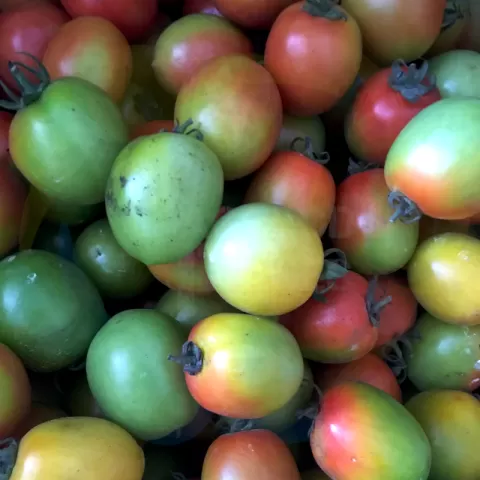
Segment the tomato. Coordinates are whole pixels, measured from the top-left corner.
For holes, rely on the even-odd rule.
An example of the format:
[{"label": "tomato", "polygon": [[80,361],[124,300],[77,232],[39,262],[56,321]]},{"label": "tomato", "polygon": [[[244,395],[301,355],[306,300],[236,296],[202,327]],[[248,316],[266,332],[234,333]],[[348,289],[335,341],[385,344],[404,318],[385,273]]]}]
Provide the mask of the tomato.
[{"label": "tomato", "polygon": [[0,111],[0,165],[4,160],[9,150],[8,139],[10,126],[13,116],[6,112]]},{"label": "tomato", "polygon": [[345,122],[345,136],[349,149],[356,158],[376,164],[383,165],[389,150],[400,132],[415,115],[429,105],[441,99],[440,92],[435,86],[433,77],[427,74],[428,65],[425,61],[423,66],[417,69],[414,64],[407,67],[403,62],[395,61],[391,68],[382,69],[367,80],[358,92]]},{"label": "tomato", "polygon": [[173,94],[177,94],[183,85],[210,60],[226,55],[237,54],[252,55],[252,46],[250,40],[239,30],[225,19],[214,15],[202,14],[193,14],[182,18],[173,23],[159,36],[155,46],[154,59],[152,64],[157,80],[164,89]]},{"label": "tomato", "polygon": [[61,202],[56,202],[49,199],[48,209],[45,216],[46,219],[54,223],[74,226],[83,224],[92,220],[100,215],[101,217],[104,212],[104,202],[92,205],[78,205]]},{"label": "tomato", "polygon": [[373,478],[382,478],[392,480],[427,480],[430,471],[431,449],[427,438],[418,422],[403,406],[386,393],[368,384],[348,382],[334,387],[327,391],[323,398],[321,411],[316,419],[310,441],[314,457],[320,467],[330,476],[339,480],[369,480]]},{"label": "tomato", "polygon": [[183,16],[199,13],[209,14],[213,15],[222,16],[222,15],[218,10],[216,6],[216,0],[185,0],[183,7]]},{"label": "tomato", "polygon": [[31,402],[31,389],[27,373],[21,361],[13,351],[5,345],[0,343],[0,387],[2,394],[0,404],[0,440],[9,437],[29,413]]},{"label": "tomato", "polygon": [[480,402],[472,396],[466,393],[449,390],[437,390],[421,393],[413,398],[406,404],[406,408],[415,416],[425,432],[432,447],[432,464],[430,476],[430,480],[472,480],[480,478],[480,460],[476,446],[480,440]]},{"label": "tomato", "polygon": [[57,256],[47,252],[31,250],[7,257],[0,264],[0,337],[22,360],[29,369],[44,372],[54,371],[69,366],[84,355],[93,337],[108,318],[99,295],[94,286],[80,269],[73,264]]},{"label": "tomato", "polygon": [[82,78],[91,82],[101,88],[116,102],[120,102],[124,97],[132,72],[132,54],[126,38],[111,22],[102,18],[94,17],[80,17],[65,24],[49,43],[43,58],[43,62],[53,80],[58,78],[70,76]]},{"label": "tomato", "polygon": [[438,388],[474,391],[480,384],[480,371],[478,363],[480,356],[480,326],[464,326],[447,324],[425,312],[418,320],[411,341],[411,348],[407,350],[406,358],[409,378],[420,391]]},{"label": "tomato", "polygon": [[408,267],[408,276],[410,288],[421,305],[431,314],[448,323],[470,325],[480,325],[480,285],[474,280],[480,272],[480,240],[460,233],[447,233],[432,237],[419,246]]},{"label": "tomato", "polygon": [[8,61],[18,61],[30,66],[35,66],[33,60],[18,52],[26,52],[41,60],[48,44],[62,26],[70,18],[61,10],[48,2],[33,2],[14,9],[8,12],[0,13],[0,75],[10,88],[18,88],[17,83],[9,76]]},{"label": "tomato", "polygon": [[164,130],[169,131],[173,131],[175,125],[173,120],[152,120],[152,121],[135,126],[131,131],[131,135],[130,136],[132,140],[142,136],[146,136],[154,134],[159,133]]},{"label": "tomato", "polygon": [[[282,106],[279,93],[274,81],[266,70],[252,59],[239,55],[228,55],[211,61],[186,83],[179,93],[175,107],[175,117],[181,125],[192,118],[194,128],[198,128],[203,135],[205,144],[217,154],[223,167],[226,180],[233,180],[246,176],[260,167],[267,159],[274,147],[281,129],[282,119]],[[231,112],[235,112],[234,122]]]},{"label": "tomato", "polygon": [[283,317],[282,322],[293,334],[300,346],[303,356],[310,360],[326,363],[346,363],[361,358],[374,348],[378,337],[376,308],[370,293],[368,281],[354,272],[348,272],[345,276],[335,281],[334,287],[324,294],[324,301],[312,298],[296,310]]},{"label": "tomato", "polygon": [[321,388],[323,392],[337,385],[347,382],[363,382],[371,385],[387,393],[400,402],[402,401],[402,394],[394,374],[385,362],[376,355],[372,353],[368,354],[357,360],[341,365],[326,365],[318,368],[318,372],[315,377],[315,383]]},{"label": "tomato", "polygon": [[[297,212],[317,230],[319,234],[323,235],[327,228],[334,210],[335,200],[335,183],[331,174],[314,153],[307,150],[304,154],[294,151],[281,151],[273,154],[255,175],[245,198],[245,203],[261,202],[274,204],[286,207]],[[311,142],[308,138],[304,140],[304,142]]]},{"label": "tomato", "polygon": [[230,304],[242,311],[256,315],[280,315],[290,312],[304,303],[311,297],[315,289],[324,264],[322,243],[317,231],[298,214],[286,208],[268,204],[256,203],[242,206],[232,210],[217,221],[207,238],[204,256],[206,272],[211,283],[219,295]]},{"label": "tomato", "polygon": [[69,394],[67,400],[70,413],[74,416],[83,416],[105,418],[104,414],[100,408],[91,391],[87,380],[86,375],[82,375],[74,384],[72,390]]},{"label": "tomato", "polygon": [[330,109],[341,99],[355,79],[362,60],[362,43],[360,31],[355,20],[340,7],[330,2],[306,0],[294,4],[284,10],[276,20],[269,34],[265,50],[265,65],[279,86],[285,111],[290,114],[304,116],[320,114]]},{"label": "tomato", "polygon": [[157,0],[60,0],[66,11],[74,18],[78,17],[89,16],[102,17],[112,22],[125,36],[131,42],[138,41],[147,36],[154,26],[157,19]]},{"label": "tomato", "polygon": [[419,228],[418,223],[390,222],[395,212],[387,199],[389,192],[384,177],[383,169],[373,169],[352,175],[338,185],[336,198],[335,213],[329,228],[329,233],[335,246],[343,251],[352,267],[356,271],[363,274],[386,274],[394,272],[407,264],[414,252],[417,245]]},{"label": "tomato", "polygon": [[19,441],[31,430],[38,425],[59,418],[67,417],[67,413],[56,407],[46,406],[39,403],[33,402],[30,410],[26,417],[20,422],[12,436],[18,441]]},{"label": "tomato", "polygon": [[294,0],[263,0],[259,1],[253,0],[215,0],[215,4],[218,10],[226,17],[233,22],[246,28],[255,29],[266,29],[270,28],[279,14],[286,8],[296,1]]},{"label": "tomato", "polygon": [[480,176],[480,138],[476,134],[480,125],[480,99],[464,98],[446,98],[431,105],[419,113],[402,131],[393,144],[388,154],[385,166],[385,178],[388,186],[396,195],[403,194],[425,214],[431,217],[449,220],[463,219],[473,215],[480,211],[480,191],[477,187]]},{"label": "tomato", "polygon": [[284,151],[291,150],[293,142],[298,138],[304,138],[308,137],[310,139],[313,152],[320,154],[324,152],[326,143],[326,134],[324,125],[319,116],[303,117],[299,117],[288,115],[283,115],[283,125],[274,150],[277,151]]},{"label": "tomato", "polygon": [[300,480],[300,476],[294,459],[286,444],[275,434],[267,430],[255,430],[247,432],[241,432],[223,435],[213,442],[206,455],[202,471],[202,480],[226,480],[230,478],[255,478],[259,480]]},{"label": "tomato", "polygon": [[148,265],[164,264],[177,262],[197,248],[204,239],[214,222],[222,201],[223,189],[223,173],[217,157],[206,145],[191,136],[174,133],[158,133],[160,134],[140,138],[129,144],[122,152],[113,165],[107,187],[106,198],[107,215],[115,237],[123,249],[133,257]]},{"label": "tomato", "polygon": [[347,0],[342,0],[341,4],[345,10],[356,19],[361,30],[366,54],[379,65],[386,66],[400,58],[406,61],[412,61],[422,56],[434,43],[441,30],[446,0],[424,0],[420,2],[415,0]]},{"label": "tomato", "polygon": [[184,366],[185,376],[189,391],[196,401],[204,408],[219,415],[242,419],[259,418],[274,412],[287,403],[294,395],[300,386],[304,370],[302,356],[293,336],[282,325],[267,319],[239,313],[221,313],[206,318],[194,326],[179,357],[169,357]]},{"label": "tomato", "polygon": [[[26,435],[21,441],[13,470],[10,477],[11,480],[29,480],[33,478],[57,480],[68,478],[72,480],[111,480],[121,478],[125,480],[141,480],[144,468],[144,456],[142,450],[131,436],[120,427],[104,419],[84,417],[74,417],[70,418],[59,418],[37,426]],[[31,465],[35,465],[35,469],[32,473]]]}]

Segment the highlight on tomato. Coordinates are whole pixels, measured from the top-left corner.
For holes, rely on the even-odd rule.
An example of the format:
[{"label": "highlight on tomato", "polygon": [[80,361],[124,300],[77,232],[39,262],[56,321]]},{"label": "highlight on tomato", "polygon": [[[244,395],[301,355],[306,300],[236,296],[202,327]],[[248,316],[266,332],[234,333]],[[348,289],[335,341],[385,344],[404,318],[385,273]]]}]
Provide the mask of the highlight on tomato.
[{"label": "highlight on tomato", "polygon": [[[287,113],[300,116],[317,115],[330,109],[340,100],[354,81],[359,70],[362,59],[362,42],[360,30],[355,19],[342,8],[330,0],[306,0],[295,3],[284,10],[278,17],[270,30],[265,49],[265,66],[278,84],[284,108]],[[299,37],[302,41],[296,42]]]},{"label": "highlight on tomato", "polygon": [[417,420],[398,402],[385,392],[365,383],[348,382],[333,387],[326,392],[323,398],[320,412],[316,419],[310,440],[313,455],[317,463],[330,477],[345,480],[353,480],[372,477],[399,480],[415,479],[428,480],[431,462],[431,449],[428,439]]},{"label": "highlight on tomato", "polygon": [[183,365],[187,385],[191,395],[204,408],[219,415],[242,419],[253,419],[263,417],[272,413],[284,406],[297,392],[301,384],[304,372],[304,365],[300,350],[293,336],[281,325],[268,319],[240,313],[221,313],[206,318],[194,326],[181,352],[173,350],[170,360]]},{"label": "highlight on tomato", "polygon": [[383,69],[376,73],[365,82],[357,94],[355,100],[345,121],[345,137],[350,151],[355,157],[364,161],[380,165],[384,164],[389,150],[400,132],[417,113],[429,105],[441,99],[440,92],[436,87],[434,77],[428,73],[429,66],[426,60],[419,69],[413,64],[408,65],[404,62],[396,60],[390,68]]}]

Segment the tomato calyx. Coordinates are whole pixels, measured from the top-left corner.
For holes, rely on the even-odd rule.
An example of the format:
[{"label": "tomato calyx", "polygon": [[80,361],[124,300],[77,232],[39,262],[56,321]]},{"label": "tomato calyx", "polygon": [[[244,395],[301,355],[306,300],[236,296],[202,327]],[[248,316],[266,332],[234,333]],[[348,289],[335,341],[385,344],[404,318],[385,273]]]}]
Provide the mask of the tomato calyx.
[{"label": "tomato calyx", "polygon": [[411,224],[419,221],[422,216],[422,213],[417,205],[405,195],[398,191],[391,191],[388,196],[388,202],[390,206],[394,211],[393,215],[390,217],[389,222],[392,223],[399,220],[406,224]]},{"label": "tomato calyx", "polygon": [[442,33],[447,30],[451,27],[459,20],[465,18],[465,14],[461,6],[459,5],[458,0],[448,0],[444,12],[443,23],[442,21],[441,31]]},{"label": "tomato calyx", "polygon": [[[313,149],[313,144],[311,138],[307,136],[308,137],[297,137],[291,142],[290,149],[295,152],[299,153],[321,165],[326,165],[330,160],[330,156],[328,152],[324,152],[317,154]],[[301,148],[297,146],[302,143],[304,144]]]},{"label": "tomato calyx", "polygon": [[168,360],[176,363],[183,366],[183,371],[188,374],[194,376],[201,372],[203,367],[203,352],[193,341],[188,341],[182,345],[182,351],[180,356],[169,355]]},{"label": "tomato calyx", "polygon": [[392,301],[392,296],[385,296],[378,301],[375,299],[375,295],[377,287],[378,281],[378,276],[373,276],[368,285],[367,293],[365,299],[366,308],[370,322],[375,328],[378,328],[380,321],[380,314],[384,307]]},{"label": "tomato calyx", "polygon": [[347,22],[348,18],[344,11],[342,11],[334,1],[330,0],[306,0],[302,8],[303,11],[314,17],[322,17],[329,20],[336,21],[342,20]]},{"label": "tomato calyx", "polygon": [[410,340],[408,337],[412,333],[408,333],[400,337],[397,337],[381,347],[380,352],[381,357],[388,365],[395,375],[399,384],[401,384],[407,379],[407,363],[405,359],[405,352],[408,353],[412,351],[412,345]]},{"label": "tomato calyx", "polygon": [[[325,303],[326,301],[325,294],[332,289],[335,285],[336,280],[340,279],[348,273],[348,262],[345,254],[341,249],[333,248],[325,251],[324,256],[325,260],[323,269],[317,287],[312,296],[315,300]],[[329,257],[335,255],[338,257],[333,260],[328,260]]]},{"label": "tomato calyx", "polygon": [[[50,83],[50,76],[44,65],[35,57],[25,52],[19,52],[33,60],[38,68],[30,67],[20,62],[16,62],[8,61],[8,67],[9,71],[18,86],[20,91],[20,96],[15,93],[0,79],[0,86],[10,100],[0,101],[0,107],[4,108],[8,110],[17,111],[26,107],[37,101]],[[25,75],[24,71],[28,72],[33,75],[34,81],[29,80]]]},{"label": "tomato calyx", "polygon": [[9,438],[0,441],[0,480],[7,480],[9,479],[14,466],[17,454],[18,448],[17,441],[13,438]]},{"label": "tomato calyx", "polygon": [[356,175],[354,174],[361,173],[374,169],[381,168],[381,166],[377,164],[358,159],[351,158],[350,156],[349,161],[348,169],[347,171],[349,176]]},{"label": "tomato calyx", "polygon": [[400,59],[393,62],[391,69],[391,73],[388,79],[389,86],[395,91],[401,94],[404,99],[411,103],[415,103],[421,98],[436,88],[435,76],[428,74],[428,70],[429,66],[427,61],[423,61],[420,67],[416,67],[415,63],[408,64],[404,61]]},{"label": "tomato calyx", "polygon": [[[187,135],[193,135],[198,141],[203,141],[204,137],[202,132],[197,128],[190,128],[194,123],[193,119],[190,118],[181,125],[178,120],[179,119],[175,120],[175,125],[172,131],[172,133]],[[158,133],[163,132],[167,132],[167,129],[163,129]]]}]

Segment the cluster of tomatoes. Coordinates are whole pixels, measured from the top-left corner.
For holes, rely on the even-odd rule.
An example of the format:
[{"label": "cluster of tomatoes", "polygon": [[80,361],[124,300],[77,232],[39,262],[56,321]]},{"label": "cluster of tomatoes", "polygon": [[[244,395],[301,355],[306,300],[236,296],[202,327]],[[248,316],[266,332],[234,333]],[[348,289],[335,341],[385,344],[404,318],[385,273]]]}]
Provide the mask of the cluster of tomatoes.
[{"label": "cluster of tomatoes", "polygon": [[480,2],[474,0],[27,0],[0,0],[0,480],[407,480],[480,480],[480,239]]}]

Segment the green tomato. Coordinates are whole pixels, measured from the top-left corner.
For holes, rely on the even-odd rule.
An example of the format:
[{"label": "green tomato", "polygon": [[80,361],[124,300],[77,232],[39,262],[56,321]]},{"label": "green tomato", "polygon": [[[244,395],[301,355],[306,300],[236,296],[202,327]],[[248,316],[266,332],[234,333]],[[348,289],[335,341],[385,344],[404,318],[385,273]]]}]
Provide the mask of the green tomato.
[{"label": "green tomato", "polygon": [[324,124],[320,118],[316,116],[310,117],[299,117],[288,115],[284,115],[282,128],[274,150],[279,151],[286,151],[291,150],[292,144],[298,137],[304,139],[307,137],[311,140],[313,151],[317,154],[324,152],[326,143],[326,136]]},{"label": "green tomato", "polygon": [[29,250],[6,258],[0,264],[0,341],[11,347],[29,369],[44,372],[55,371],[68,366],[79,359],[85,354],[92,339],[108,318],[98,291],[82,271],[72,263],[48,252]]}]

